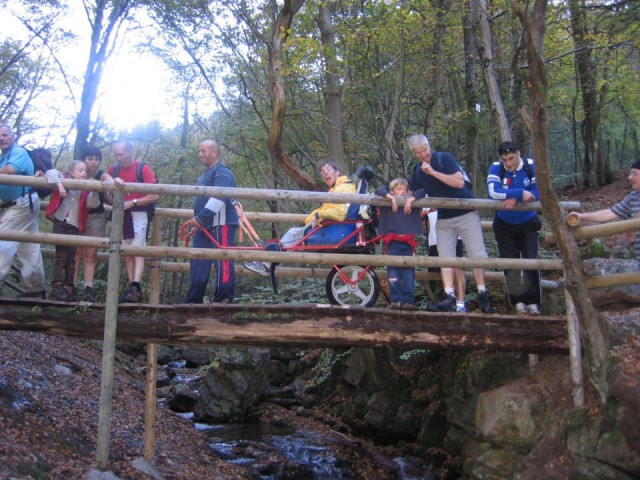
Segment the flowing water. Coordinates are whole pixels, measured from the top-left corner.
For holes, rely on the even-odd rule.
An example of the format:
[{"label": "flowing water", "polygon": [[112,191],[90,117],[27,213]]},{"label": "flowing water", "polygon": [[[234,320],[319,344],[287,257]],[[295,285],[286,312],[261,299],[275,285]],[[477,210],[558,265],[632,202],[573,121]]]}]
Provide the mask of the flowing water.
[{"label": "flowing water", "polygon": [[[355,467],[349,460],[353,454],[363,456],[363,448],[351,443],[321,436],[310,432],[298,431],[290,426],[259,423],[250,423],[213,425],[196,423],[195,427],[205,433],[209,440],[209,446],[216,455],[227,462],[245,466],[251,470],[255,477],[264,480],[295,479],[314,480],[344,480],[361,477],[355,474]],[[366,452],[372,471],[379,470],[381,476],[372,478],[395,478],[403,480],[433,479],[428,468],[414,460],[400,457],[392,458],[380,453]],[[187,418],[192,418],[192,414],[182,414]]]}]

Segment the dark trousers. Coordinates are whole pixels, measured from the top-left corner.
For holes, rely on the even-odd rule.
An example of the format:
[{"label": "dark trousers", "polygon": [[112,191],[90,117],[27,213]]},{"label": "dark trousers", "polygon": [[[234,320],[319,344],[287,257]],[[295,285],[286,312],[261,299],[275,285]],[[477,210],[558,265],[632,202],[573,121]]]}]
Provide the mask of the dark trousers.
[{"label": "dark trousers", "polygon": [[[74,285],[75,260],[76,250],[75,246],[56,245],[55,250],[55,257],[53,277],[53,282],[62,282],[68,284]],[[57,220],[54,220],[52,232],[55,234],[79,235],[79,229],[71,224]]]},{"label": "dark trousers", "polygon": [[[210,275],[212,263],[215,267],[214,294],[211,301],[217,303],[225,301],[232,303],[234,298],[235,271],[233,261],[225,260],[210,260],[196,259],[190,261],[190,287],[184,303],[202,303]],[[209,232],[222,247],[235,245],[235,226],[222,225],[224,226],[209,228]],[[215,244],[207,237],[205,233],[200,230],[194,235],[193,248],[217,248]]]},{"label": "dark trousers", "polygon": [[[500,258],[533,259],[538,259],[539,234],[541,223],[539,218],[537,216],[522,224],[512,224],[495,217],[493,223],[493,228],[499,251]],[[507,289],[511,303],[537,304],[541,303],[540,274],[538,270],[504,270]]]},{"label": "dark trousers", "polygon": [[[387,266],[387,274],[390,291],[390,299],[392,303],[398,302],[402,304],[408,304],[413,305],[415,302],[415,269],[412,267]],[[413,256],[412,246],[404,242],[393,241],[388,245],[386,253],[389,255],[404,256]]]}]

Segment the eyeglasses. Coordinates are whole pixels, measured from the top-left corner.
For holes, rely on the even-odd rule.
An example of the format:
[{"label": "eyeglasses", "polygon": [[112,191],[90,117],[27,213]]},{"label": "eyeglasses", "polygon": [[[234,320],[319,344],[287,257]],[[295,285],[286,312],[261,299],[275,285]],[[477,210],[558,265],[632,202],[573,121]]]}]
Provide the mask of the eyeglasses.
[{"label": "eyeglasses", "polygon": [[323,175],[326,173],[332,173],[336,171],[334,168],[330,167],[325,167],[320,170],[320,174]]}]

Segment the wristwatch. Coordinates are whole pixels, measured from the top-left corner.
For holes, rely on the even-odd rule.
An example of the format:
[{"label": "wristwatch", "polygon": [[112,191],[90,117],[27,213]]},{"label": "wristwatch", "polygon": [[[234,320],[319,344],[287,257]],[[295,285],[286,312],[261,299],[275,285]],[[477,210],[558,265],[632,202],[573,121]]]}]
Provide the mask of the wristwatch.
[{"label": "wristwatch", "polygon": [[137,197],[136,199],[133,199],[133,202],[134,206],[137,206],[138,201]]}]

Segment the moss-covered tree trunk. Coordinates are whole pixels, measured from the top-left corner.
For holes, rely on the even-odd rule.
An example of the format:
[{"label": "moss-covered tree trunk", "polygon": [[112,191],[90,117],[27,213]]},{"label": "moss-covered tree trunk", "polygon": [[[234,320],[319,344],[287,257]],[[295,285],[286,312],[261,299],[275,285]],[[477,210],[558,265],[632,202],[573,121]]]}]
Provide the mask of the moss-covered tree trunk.
[{"label": "moss-covered tree trunk", "polygon": [[557,239],[563,263],[566,288],[573,300],[580,323],[581,337],[588,366],[587,370],[590,380],[599,392],[604,402],[607,395],[606,367],[610,341],[606,324],[602,318],[597,314],[589,297],[582,267],[582,263],[576,242],[565,220],[566,216],[552,187],[548,143],[548,124],[546,99],[547,87],[547,80],[543,48],[545,25],[545,15],[547,0],[533,0],[531,11],[525,11],[518,0],[511,0],[512,6],[523,26],[527,41],[528,72],[526,82],[529,92],[531,108],[530,128],[532,137],[532,147],[536,164],[536,174],[544,215]]}]

